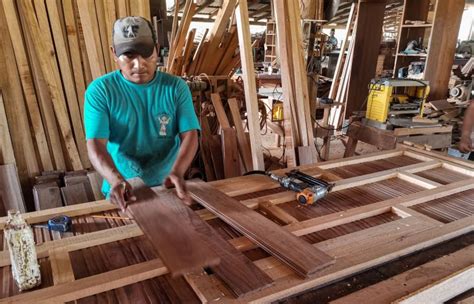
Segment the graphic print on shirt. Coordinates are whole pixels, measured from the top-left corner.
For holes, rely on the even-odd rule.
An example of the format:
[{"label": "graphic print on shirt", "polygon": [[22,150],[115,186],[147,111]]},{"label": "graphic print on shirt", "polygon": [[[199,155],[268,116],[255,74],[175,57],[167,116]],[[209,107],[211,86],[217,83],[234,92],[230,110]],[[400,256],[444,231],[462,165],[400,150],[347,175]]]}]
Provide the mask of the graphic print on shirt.
[{"label": "graphic print on shirt", "polygon": [[164,113],[157,115],[157,119],[160,125],[160,129],[159,134],[161,136],[167,136],[168,134],[167,129],[168,124],[171,122],[171,118],[168,114]]}]

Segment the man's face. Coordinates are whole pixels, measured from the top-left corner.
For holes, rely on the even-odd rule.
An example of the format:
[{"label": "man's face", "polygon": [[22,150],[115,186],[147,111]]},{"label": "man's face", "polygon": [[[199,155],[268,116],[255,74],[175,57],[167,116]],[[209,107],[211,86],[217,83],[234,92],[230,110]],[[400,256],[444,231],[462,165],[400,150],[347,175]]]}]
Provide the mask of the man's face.
[{"label": "man's face", "polygon": [[158,57],[156,47],[155,47],[153,52],[151,56],[147,58],[143,58],[140,54],[125,53],[119,56],[115,56],[115,51],[113,48],[112,50],[115,60],[124,77],[128,80],[134,83],[139,84],[143,84],[147,83],[153,79],[156,69]]}]

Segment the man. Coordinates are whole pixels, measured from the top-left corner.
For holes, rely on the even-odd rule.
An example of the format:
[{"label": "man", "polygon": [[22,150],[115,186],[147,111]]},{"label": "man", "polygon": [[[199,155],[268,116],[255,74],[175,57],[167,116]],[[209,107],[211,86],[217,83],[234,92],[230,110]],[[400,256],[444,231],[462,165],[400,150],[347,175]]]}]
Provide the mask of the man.
[{"label": "man", "polygon": [[134,200],[130,184],[125,180],[139,176],[149,187],[163,184],[167,187],[175,186],[178,197],[189,203],[184,178],[185,172],[191,163],[197,150],[199,125],[193,106],[191,94],[185,82],[180,78],[157,71],[156,66],[158,58],[156,38],[150,22],[141,17],[126,17],[115,21],[113,29],[113,44],[111,48],[113,57],[119,69],[94,80],[86,90],[84,116],[88,155],[94,167],[104,178],[102,189],[104,195],[124,209],[128,200]]},{"label": "man", "polygon": [[472,133],[474,129],[474,103],[471,99],[468,109],[466,110],[463,122],[462,129],[461,142],[460,140],[459,150],[464,153],[468,153],[471,152],[469,158],[470,160],[474,160],[473,154],[472,152],[473,148],[472,141]]}]

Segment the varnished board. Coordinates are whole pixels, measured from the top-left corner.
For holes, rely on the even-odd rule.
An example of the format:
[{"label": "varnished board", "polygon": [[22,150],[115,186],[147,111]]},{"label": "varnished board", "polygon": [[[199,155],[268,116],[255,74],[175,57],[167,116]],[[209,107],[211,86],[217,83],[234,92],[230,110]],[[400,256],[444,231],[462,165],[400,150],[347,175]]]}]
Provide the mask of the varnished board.
[{"label": "varnished board", "polygon": [[301,275],[306,276],[310,276],[319,270],[333,263],[334,259],[328,255],[306,243],[268,219],[243,205],[238,201],[226,195],[210,185],[200,182],[192,182],[188,184],[188,189],[192,197],[223,220],[255,242],[260,245],[267,251],[280,259],[294,269]]},{"label": "varnished board", "polygon": [[129,181],[132,185],[134,194],[138,200],[129,204],[126,209],[128,214],[135,219],[137,223],[151,242],[155,248],[173,276],[181,275],[193,271],[199,271],[202,267],[219,265],[220,259],[213,249],[206,247],[202,241],[203,233],[195,228],[194,221],[202,221],[199,217],[179,199],[173,195],[158,194],[146,186],[140,179],[136,178]]}]

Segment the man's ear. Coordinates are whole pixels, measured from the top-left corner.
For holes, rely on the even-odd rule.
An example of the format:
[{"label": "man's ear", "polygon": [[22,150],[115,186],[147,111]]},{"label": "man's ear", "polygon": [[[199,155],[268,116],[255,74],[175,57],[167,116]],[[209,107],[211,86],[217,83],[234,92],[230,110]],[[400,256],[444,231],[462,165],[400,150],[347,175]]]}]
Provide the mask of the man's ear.
[{"label": "man's ear", "polygon": [[113,46],[110,46],[110,50],[115,62],[117,62],[118,58],[116,55],[115,50]]}]

